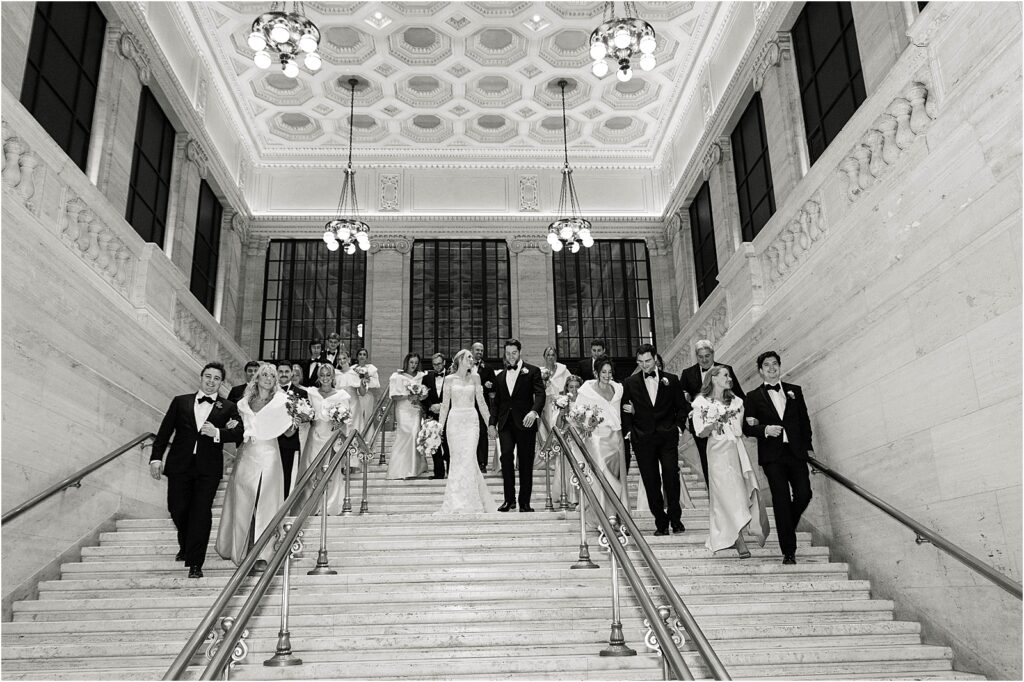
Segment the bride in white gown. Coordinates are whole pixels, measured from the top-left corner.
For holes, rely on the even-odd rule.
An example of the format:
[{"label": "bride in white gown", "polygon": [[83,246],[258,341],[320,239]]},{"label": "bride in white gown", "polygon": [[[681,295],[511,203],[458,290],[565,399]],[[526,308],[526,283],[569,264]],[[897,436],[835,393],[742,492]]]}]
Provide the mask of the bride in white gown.
[{"label": "bride in white gown", "polygon": [[446,387],[439,419],[442,429],[446,427],[450,454],[450,468],[442,505],[438,513],[471,513],[494,512],[496,507],[479,467],[476,456],[478,438],[487,436],[479,433],[479,421],[474,404],[478,407],[485,424],[489,419],[489,414],[478,375],[472,373],[472,368],[476,364],[470,351],[463,349],[455,355],[452,365],[453,369]]}]

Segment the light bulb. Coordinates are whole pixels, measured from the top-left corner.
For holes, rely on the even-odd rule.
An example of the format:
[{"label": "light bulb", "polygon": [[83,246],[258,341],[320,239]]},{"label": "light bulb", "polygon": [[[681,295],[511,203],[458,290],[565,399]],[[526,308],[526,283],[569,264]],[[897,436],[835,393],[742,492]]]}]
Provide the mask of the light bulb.
[{"label": "light bulb", "polygon": [[248,46],[255,51],[263,50],[266,46],[266,42],[265,38],[261,32],[254,31],[249,36],[247,40]]},{"label": "light bulb", "polygon": [[569,240],[572,236],[572,228],[567,225],[562,227],[560,231],[560,235],[561,239],[565,240]]},{"label": "light bulb", "polygon": [[594,245],[594,241],[592,237],[588,235],[588,236],[582,239],[583,246],[587,248],[589,248],[593,246]]},{"label": "light bulb", "polygon": [[563,248],[563,243],[557,240],[553,242],[552,241],[551,246],[553,251],[556,252],[560,252]]},{"label": "light bulb", "polygon": [[318,46],[318,42],[312,34],[306,33],[299,39],[298,46],[303,52],[310,53],[315,52]]},{"label": "light bulb", "polygon": [[350,255],[354,254],[356,252],[357,248],[356,244],[354,243],[349,243],[345,248],[345,252]]},{"label": "light bulb", "polygon": [[632,69],[627,67],[626,69],[621,69],[617,71],[617,77],[619,81],[624,82],[629,81],[632,77]]},{"label": "light bulb", "polygon": [[299,68],[296,63],[293,59],[288,59],[283,66],[283,72],[286,77],[293,78],[297,76],[299,72]]},{"label": "light bulb", "polygon": [[609,68],[607,62],[603,60],[599,61],[595,61],[592,66],[592,72],[596,77],[601,78],[605,76],[608,72]]},{"label": "light bulb", "polygon": [[340,241],[348,241],[351,235],[351,230],[347,227],[340,227],[337,232],[337,239]]},{"label": "light bulb", "polygon": [[289,40],[290,36],[290,32],[286,26],[277,23],[270,31],[270,39],[276,43],[283,43]]},{"label": "light bulb", "polygon": [[653,55],[649,54],[643,54],[639,61],[640,68],[644,71],[651,71],[656,65],[656,59]]},{"label": "light bulb", "polygon": [[270,54],[266,50],[262,50],[255,53],[253,60],[256,66],[261,69],[268,69],[272,62]]},{"label": "light bulb", "polygon": [[307,69],[314,72],[320,69],[322,65],[322,61],[319,55],[315,52],[311,52],[304,58],[304,63]]},{"label": "light bulb", "polygon": [[581,247],[579,242],[575,241],[571,243],[570,250],[573,253],[578,253]]},{"label": "light bulb", "polygon": [[585,241],[587,239],[591,236],[590,230],[587,228],[580,229],[578,234],[579,238]]},{"label": "light bulb", "polygon": [[369,238],[366,232],[359,232],[356,236],[356,240],[360,246],[365,251],[369,246]]},{"label": "light bulb", "polygon": [[358,242],[359,248],[363,251],[368,251],[370,247],[370,244],[368,240],[364,241],[360,241]]},{"label": "light bulb", "polygon": [[324,231],[323,237],[323,241],[328,244],[335,240],[334,231],[329,229]]},{"label": "light bulb", "polygon": [[328,250],[333,252],[338,250],[340,246],[338,242],[336,241],[332,241],[327,243],[327,246]]},{"label": "light bulb", "polygon": [[590,56],[595,61],[604,59],[607,55],[607,47],[602,41],[598,40],[592,42],[590,48]]},{"label": "light bulb", "polygon": [[553,246],[558,241],[558,236],[553,232],[549,232],[547,235],[547,242]]},{"label": "light bulb", "polygon": [[629,31],[625,27],[621,27],[615,31],[613,41],[616,48],[622,49],[627,47],[630,45],[631,39]]},{"label": "light bulb", "polygon": [[649,54],[653,53],[657,45],[655,37],[651,34],[646,34],[639,40],[639,47],[641,52],[645,54]]}]

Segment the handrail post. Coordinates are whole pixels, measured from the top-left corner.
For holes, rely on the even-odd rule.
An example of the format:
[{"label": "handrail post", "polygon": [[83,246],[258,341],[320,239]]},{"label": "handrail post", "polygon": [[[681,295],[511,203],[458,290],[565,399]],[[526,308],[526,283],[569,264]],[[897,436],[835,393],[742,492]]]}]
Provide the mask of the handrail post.
[{"label": "handrail post", "polygon": [[[569,568],[574,569],[595,569],[600,567],[591,560],[586,533],[585,506],[583,503],[583,496],[581,493],[580,498],[579,512],[580,524],[580,543],[578,560]],[[578,475],[574,471],[571,481],[574,487],[579,489],[583,484]],[[590,475],[587,471],[585,466],[582,462],[578,462],[583,476],[588,483],[592,482]],[[563,453],[566,458],[572,455],[567,448]]]},{"label": "handrail post", "polygon": [[[381,415],[380,434],[380,454],[378,464],[380,466],[384,466],[387,464],[385,450],[385,439],[387,418],[389,410],[385,409]],[[368,466],[368,459],[365,466]]]},{"label": "handrail post", "polygon": [[[358,448],[354,444],[350,446],[350,460],[352,448],[356,448],[357,459],[362,463],[362,496],[359,513],[361,515],[368,513],[368,472],[372,455],[368,448]],[[383,460],[383,448],[381,454]]]},{"label": "handrail post", "polygon": [[[222,617],[219,624],[222,632],[218,635],[215,630],[211,629],[206,638],[207,648],[205,656],[208,661],[213,659],[227,634],[235,624],[235,617]],[[249,637],[249,630],[245,629],[231,652],[230,660],[225,666],[222,674],[223,680],[230,680],[230,672],[240,662],[246,658],[248,651],[248,644],[245,640]]]},{"label": "handrail post", "polygon": [[[321,506],[321,521],[320,544],[316,564],[314,568],[307,572],[307,575],[336,575],[337,571],[330,568],[328,559],[327,538],[328,497],[330,488],[330,482],[325,489],[322,497]],[[325,458],[322,467],[322,475],[325,475],[329,468],[330,459]],[[317,481],[311,482],[315,486]]]},{"label": "handrail post", "polygon": [[544,467],[546,495],[544,511],[551,512],[557,511],[553,504],[551,490],[551,473],[552,459],[560,460],[560,454],[561,450],[554,438],[554,434],[550,432],[545,440],[539,455]]},{"label": "handrail post", "polygon": [[[636,656],[637,652],[626,645],[623,634],[621,621],[619,595],[619,579],[618,562],[610,547],[611,539],[607,537],[602,525],[599,544],[609,552],[611,564],[612,619],[609,637],[608,646],[600,652],[600,656]],[[608,518],[616,535],[615,539],[624,548],[628,545],[629,539],[615,514]]]},{"label": "handrail post", "polygon": [[[671,680],[672,676],[667,658],[663,654],[661,645],[653,626],[646,617],[643,622],[644,626],[648,628],[645,635],[645,644],[661,658],[662,671],[664,680]],[[684,640],[680,627],[682,622],[677,618],[672,618],[671,608],[666,605],[658,606],[658,615],[671,635],[673,642],[677,648],[681,646]]]},{"label": "handrail post", "polygon": [[351,493],[352,462],[350,451],[347,447],[344,451],[339,453],[340,456],[345,458],[344,483],[344,495],[341,516],[348,516],[352,514]]},{"label": "handrail post", "polygon": [[[269,667],[280,667],[301,665],[303,661],[293,655],[290,639],[290,632],[288,628],[290,577],[291,560],[304,548],[301,539],[304,531],[300,530],[285,558],[283,565],[281,611],[281,622],[275,654],[271,658],[264,661],[263,665]],[[292,523],[286,521],[275,545],[279,546],[291,529]]]}]

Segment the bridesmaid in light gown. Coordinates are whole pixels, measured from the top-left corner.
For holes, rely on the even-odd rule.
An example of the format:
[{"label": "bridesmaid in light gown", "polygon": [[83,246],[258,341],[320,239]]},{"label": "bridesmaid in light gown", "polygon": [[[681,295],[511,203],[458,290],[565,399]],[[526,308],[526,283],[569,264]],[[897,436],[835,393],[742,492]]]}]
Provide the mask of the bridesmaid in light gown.
[{"label": "bridesmaid in light gown", "polygon": [[389,381],[389,394],[394,401],[395,434],[388,462],[387,479],[404,479],[417,477],[427,469],[425,461],[416,451],[416,441],[421,419],[421,410],[419,398],[409,395],[409,386],[413,384],[422,384],[422,379],[425,373],[419,372],[420,356],[410,352],[403,361],[403,370],[392,374]]},{"label": "bridesmaid in light gown", "polygon": [[[309,397],[315,413],[306,441],[305,446],[300,456],[300,470],[305,472],[328,440],[339,427],[330,419],[329,410],[337,405],[351,410],[349,394],[333,387],[335,372],[331,365],[320,365],[318,372],[318,390],[309,390]],[[332,515],[341,515],[344,496],[344,479],[343,468],[339,467],[329,483],[327,490],[327,514]],[[335,446],[337,449],[349,432],[351,421],[348,425],[340,427],[343,432]],[[319,513],[319,505],[314,512]]]},{"label": "bridesmaid in light gown", "polygon": [[[350,400],[349,406],[353,414],[350,427],[361,433],[363,420],[360,409],[361,405],[358,401],[361,392],[365,394],[365,390],[359,377],[352,368],[350,356],[345,348],[339,347],[336,357],[336,367],[334,383],[334,387],[347,394]],[[357,460],[351,463],[353,473],[362,471]]]},{"label": "bridesmaid in light gown", "polygon": [[[276,367],[267,363],[261,363],[254,378],[248,385],[238,406],[244,427],[243,444],[237,449],[234,467],[228,483],[215,549],[222,558],[229,559],[237,566],[245,559],[252,541],[263,533],[283,504],[284,475],[277,438],[282,434],[295,432],[295,425],[286,408],[287,394],[279,388]],[[272,541],[266,545],[255,567],[262,570],[274,550]],[[255,518],[255,536],[250,540],[250,528]]]},{"label": "bridesmaid in light gown", "polygon": [[488,436],[479,432],[478,408],[486,423],[489,419],[489,413],[478,374],[471,372],[476,363],[470,351],[463,349],[456,354],[445,390],[439,420],[442,428],[446,430],[450,454],[450,467],[442,505],[438,513],[490,513],[495,511],[496,505],[479,468],[476,455],[478,438]]},{"label": "bridesmaid in light gown", "polygon": [[[557,361],[557,353],[554,347],[549,346],[544,351],[544,364],[541,369],[542,377],[548,377],[545,381],[545,390],[546,396],[543,415],[538,431],[538,450],[547,441],[549,430],[544,423],[553,425],[558,415],[559,411],[555,404],[555,400],[563,391],[570,373],[566,365]],[[538,458],[536,466],[542,466],[540,458]]]},{"label": "bridesmaid in light gown", "polygon": [[378,393],[380,386],[378,369],[374,365],[369,363],[369,354],[367,348],[360,348],[356,355],[356,366],[365,370],[367,374],[366,378],[361,380],[363,390],[354,397],[353,401],[358,409],[352,412],[358,412],[359,418],[358,422],[354,420],[353,427],[361,432],[365,427],[371,415]]}]

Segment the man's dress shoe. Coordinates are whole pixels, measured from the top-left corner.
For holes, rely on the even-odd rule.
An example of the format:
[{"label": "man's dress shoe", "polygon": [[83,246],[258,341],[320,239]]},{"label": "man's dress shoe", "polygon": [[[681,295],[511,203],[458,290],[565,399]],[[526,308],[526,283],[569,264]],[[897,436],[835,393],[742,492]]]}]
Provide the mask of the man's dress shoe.
[{"label": "man's dress shoe", "polygon": [[669,531],[666,529],[656,529],[653,535],[656,536],[665,536],[669,535]]},{"label": "man's dress shoe", "polygon": [[531,506],[524,505],[520,507],[519,511],[522,512],[534,512],[534,510]]},{"label": "man's dress shoe", "polygon": [[516,503],[505,502],[500,506],[498,507],[497,511],[502,512],[507,512],[516,509]]},{"label": "man's dress shoe", "polygon": [[671,527],[672,533],[681,533],[685,532],[685,526],[681,523],[673,523]]},{"label": "man's dress shoe", "polygon": [[184,562],[185,560],[185,554],[184,550],[180,550],[176,555],[175,557],[175,561],[178,562]]},{"label": "man's dress shoe", "polygon": [[785,565],[793,565],[797,563],[794,554],[785,554],[782,563]]},{"label": "man's dress shoe", "polygon": [[203,578],[204,576],[203,572],[202,572],[201,568],[193,566],[194,567],[190,567],[188,577],[191,578]]}]

